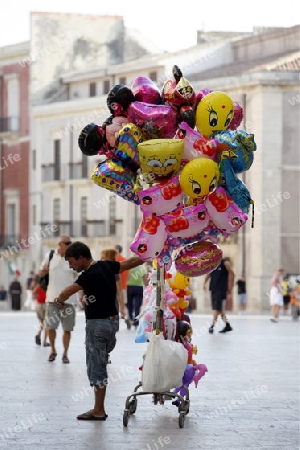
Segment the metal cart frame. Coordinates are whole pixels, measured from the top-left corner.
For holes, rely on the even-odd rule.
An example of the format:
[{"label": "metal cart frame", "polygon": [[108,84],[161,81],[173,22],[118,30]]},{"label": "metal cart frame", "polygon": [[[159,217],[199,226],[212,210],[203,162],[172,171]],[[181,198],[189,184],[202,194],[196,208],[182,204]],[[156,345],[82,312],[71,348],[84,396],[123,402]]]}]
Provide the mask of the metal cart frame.
[{"label": "metal cart frame", "polygon": [[[153,402],[155,405],[159,404],[163,405],[166,399],[174,399],[179,401],[178,409],[179,417],[178,421],[180,429],[184,427],[185,417],[189,412],[190,401],[189,396],[189,391],[188,387],[184,386],[185,393],[185,397],[173,392],[168,391],[164,392],[137,392],[142,386],[142,382],[138,382],[140,383],[135,387],[133,393],[126,397],[125,407],[123,415],[123,426],[127,427],[130,416],[136,413],[138,401],[137,397],[141,395],[153,395]],[[155,327],[156,334],[160,334],[162,330],[162,321],[164,305],[164,292],[165,272],[165,268],[157,267],[156,302],[156,316]]]}]

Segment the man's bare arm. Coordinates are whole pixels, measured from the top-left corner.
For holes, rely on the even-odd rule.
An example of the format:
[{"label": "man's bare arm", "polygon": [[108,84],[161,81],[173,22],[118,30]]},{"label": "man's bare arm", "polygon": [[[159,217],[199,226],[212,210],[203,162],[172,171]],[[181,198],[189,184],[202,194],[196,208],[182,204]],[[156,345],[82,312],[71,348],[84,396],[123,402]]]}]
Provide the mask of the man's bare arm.
[{"label": "man's bare arm", "polygon": [[63,290],[61,292],[58,297],[57,297],[54,299],[56,303],[63,303],[72,295],[76,293],[81,290],[82,290],[82,287],[76,283],[73,283],[73,284],[67,287]]},{"label": "man's bare arm", "polygon": [[119,273],[121,273],[125,271],[143,264],[145,262],[138,257],[132,257],[130,258],[120,262],[120,269]]}]

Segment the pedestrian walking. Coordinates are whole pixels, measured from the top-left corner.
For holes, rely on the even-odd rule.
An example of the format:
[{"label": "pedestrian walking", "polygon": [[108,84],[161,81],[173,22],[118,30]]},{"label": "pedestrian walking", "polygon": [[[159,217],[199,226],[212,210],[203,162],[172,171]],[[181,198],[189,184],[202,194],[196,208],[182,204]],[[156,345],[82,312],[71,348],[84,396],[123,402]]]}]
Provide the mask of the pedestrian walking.
[{"label": "pedestrian walking", "polygon": [[291,289],[290,286],[289,275],[285,275],[281,284],[281,289],[283,297],[283,314],[285,314],[287,312],[290,301],[290,293]]},{"label": "pedestrian walking", "polygon": [[144,287],[146,287],[148,283],[148,272],[144,264],[140,266],[133,268],[129,271],[129,274],[127,284],[127,303],[128,317],[130,321],[127,328],[130,328],[131,324],[137,329],[139,322],[138,317],[140,313],[141,308],[143,301],[143,297]]},{"label": "pedestrian walking", "polygon": [[32,292],[32,297],[36,304],[36,311],[37,317],[39,321],[39,326],[37,334],[35,336],[35,341],[37,345],[41,345],[41,335],[44,330],[43,347],[49,347],[50,343],[48,342],[48,338],[49,332],[44,323],[46,314],[46,292],[39,284],[39,277],[37,274],[36,279],[36,284]]},{"label": "pedestrian walking", "polygon": [[296,321],[299,319],[300,313],[300,280],[296,280],[296,284],[294,288],[291,290],[290,295],[291,307],[292,319]]},{"label": "pedestrian walking", "polygon": [[56,345],[56,330],[61,322],[63,330],[63,349],[62,362],[66,364],[70,362],[68,357],[68,353],[71,337],[71,332],[74,330],[76,311],[75,307],[78,303],[78,296],[76,292],[70,297],[62,309],[58,307],[54,300],[63,289],[74,281],[78,275],[76,271],[70,269],[68,262],[65,259],[65,254],[68,247],[71,243],[70,237],[66,236],[61,236],[58,243],[58,248],[54,251],[52,259],[49,264],[49,256],[50,252],[46,254],[40,268],[39,275],[43,276],[48,273],[49,275],[49,282],[46,293],[46,305],[45,326],[49,331],[49,337],[51,349],[48,361],[53,362],[56,358],[57,354]]},{"label": "pedestrian walking", "polygon": [[209,279],[209,289],[211,292],[211,301],[213,313],[213,317],[212,324],[209,328],[209,332],[211,335],[214,331],[214,327],[217,321],[219,315],[225,323],[225,327],[218,332],[225,333],[233,330],[226,316],[225,311],[225,305],[227,300],[231,300],[232,296],[232,292],[234,284],[234,275],[229,258],[223,258],[221,262],[217,268],[209,274],[206,275],[204,281],[203,289],[206,290],[206,284]]},{"label": "pedestrian walking", "polygon": [[279,318],[279,313],[280,309],[283,305],[282,285],[284,269],[280,268],[275,273],[271,279],[270,302],[272,316],[270,320],[274,323],[277,323]]},{"label": "pedestrian walking", "polygon": [[247,299],[246,284],[246,279],[244,275],[242,275],[237,281],[236,283],[238,288],[238,302],[239,314],[244,314],[246,310]]},{"label": "pedestrian walking", "polygon": [[33,295],[32,295],[34,287],[36,286],[36,276],[34,272],[35,271],[30,271],[29,275],[26,281],[26,298],[24,304],[24,308],[28,310],[34,310],[35,308],[34,302],[33,299]]},{"label": "pedestrian walking", "polygon": [[[124,293],[122,287],[121,274],[116,274],[115,278],[116,280],[116,285],[117,291],[116,302],[117,308],[120,313],[122,318],[126,319],[126,314],[127,316],[124,298]],[[116,249],[106,249],[101,251],[101,260],[117,261],[117,258],[116,260],[118,254]],[[121,260],[125,260],[125,257],[124,259]]]},{"label": "pedestrian walking", "polygon": [[118,311],[116,305],[116,288],[115,275],[144,263],[139,257],[133,257],[121,262],[113,261],[94,261],[88,246],[81,242],[75,242],[66,249],[65,257],[69,264],[70,268],[78,272],[82,272],[74,283],[62,290],[55,300],[56,304],[63,308],[64,302],[78,291],[83,290],[85,296],[86,336],[85,340],[87,372],[90,384],[94,389],[94,408],[76,417],[80,420],[94,420],[105,421],[107,417],[105,406],[106,386],[108,382],[107,367],[109,353],[113,350],[116,344],[116,334],[118,326]]},{"label": "pedestrian walking", "polygon": [[16,275],[14,279],[11,283],[9,289],[9,294],[11,298],[11,306],[12,310],[16,310],[16,311],[21,309],[21,300],[22,288],[17,275]]},{"label": "pedestrian walking", "polygon": [[[122,289],[125,303],[126,303],[127,282],[128,281],[129,271],[125,271],[120,274],[121,284]],[[126,258],[122,255],[123,249],[123,248],[120,244],[116,244],[115,246],[115,250],[117,251],[116,257],[116,261],[120,262],[126,260]]]}]

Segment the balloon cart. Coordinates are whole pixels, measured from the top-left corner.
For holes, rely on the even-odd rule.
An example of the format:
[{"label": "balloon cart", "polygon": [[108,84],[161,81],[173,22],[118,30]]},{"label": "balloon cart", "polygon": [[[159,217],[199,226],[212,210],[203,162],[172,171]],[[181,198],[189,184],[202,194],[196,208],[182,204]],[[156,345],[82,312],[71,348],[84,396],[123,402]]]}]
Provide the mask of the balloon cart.
[{"label": "balloon cart", "polygon": [[[127,396],[125,403],[125,407],[123,415],[123,426],[127,427],[130,416],[136,413],[138,402],[137,397],[143,395],[152,395],[154,405],[158,404],[163,405],[166,400],[173,400],[173,404],[177,405],[179,416],[178,421],[180,429],[184,427],[185,417],[189,412],[190,399],[189,398],[189,387],[183,386],[186,395],[183,396],[178,393],[169,391],[159,392],[150,392],[140,391],[143,387],[141,380],[131,394]],[[156,309],[156,320],[153,327],[153,329],[158,336],[162,332],[162,327],[164,287],[165,267],[160,267],[157,271]]]}]

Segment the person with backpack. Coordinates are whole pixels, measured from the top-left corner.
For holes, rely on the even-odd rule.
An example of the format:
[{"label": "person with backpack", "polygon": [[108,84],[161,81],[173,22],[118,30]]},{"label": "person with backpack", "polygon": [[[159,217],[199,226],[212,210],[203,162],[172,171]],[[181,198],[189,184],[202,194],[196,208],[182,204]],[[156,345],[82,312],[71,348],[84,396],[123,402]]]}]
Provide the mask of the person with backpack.
[{"label": "person with backpack", "polygon": [[50,252],[47,253],[40,267],[39,276],[43,277],[48,275],[49,279],[46,294],[46,307],[45,326],[48,330],[51,349],[48,361],[51,362],[55,361],[57,355],[56,344],[56,330],[61,322],[63,330],[63,350],[62,361],[65,365],[69,363],[68,353],[71,337],[71,332],[74,330],[76,311],[75,307],[78,303],[78,297],[77,293],[70,297],[62,309],[58,307],[54,300],[64,288],[73,283],[78,276],[78,273],[70,268],[68,263],[65,259],[65,254],[68,247],[71,243],[70,237],[66,236],[61,236],[58,243],[58,247],[53,253],[52,259],[49,258]]}]

